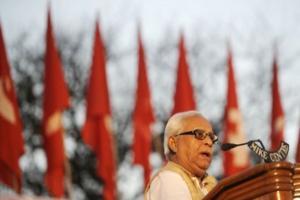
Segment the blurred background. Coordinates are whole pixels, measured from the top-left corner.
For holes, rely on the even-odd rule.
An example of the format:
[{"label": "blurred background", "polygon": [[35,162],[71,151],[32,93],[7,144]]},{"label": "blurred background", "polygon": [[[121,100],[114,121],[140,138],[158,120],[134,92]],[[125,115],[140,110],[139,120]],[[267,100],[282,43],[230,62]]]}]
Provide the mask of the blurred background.
[{"label": "blurred background", "polygon": [[[42,111],[45,40],[47,25],[47,9],[50,8],[54,35],[61,60],[65,79],[71,100],[71,107],[64,112],[63,124],[65,129],[65,150],[71,165],[73,193],[73,199],[101,199],[102,181],[95,175],[96,157],[82,141],[80,133],[86,117],[86,91],[92,59],[95,23],[98,19],[107,55],[106,66],[112,113],[113,132],[117,145],[117,177],[118,199],[122,200],[143,199],[143,171],[141,167],[132,164],[132,151],[131,147],[133,139],[132,121],[137,81],[137,35],[139,26],[144,46],[151,99],[156,121],[153,126],[152,153],[149,159],[154,173],[163,163],[161,142],[164,126],[171,113],[175,88],[178,53],[178,43],[180,34],[184,35],[190,74],[198,110],[212,122],[215,130],[221,139],[227,86],[227,44],[230,43],[235,72],[237,93],[247,140],[260,139],[269,149],[270,141],[272,62],[273,64],[275,53],[279,71],[278,75],[282,105],[285,113],[284,140],[291,145],[287,160],[294,163],[299,132],[300,110],[300,2],[296,0],[229,0],[225,1],[215,0],[208,1],[200,0],[151,0],[75,0],[0,0],[0,21],[21,114],[23,125],[23,135],[25,143],[25,152],[20,160],[20,166],[23,173],[22,194],[36,196],[48,196],[43,180],[47,165],[41,134]],[[214,160],[208,172],[219,179],[223,178],[222,155],[220,148],[216,145]],[[259,162],[254,155],[251,159],[253,164]]]}]

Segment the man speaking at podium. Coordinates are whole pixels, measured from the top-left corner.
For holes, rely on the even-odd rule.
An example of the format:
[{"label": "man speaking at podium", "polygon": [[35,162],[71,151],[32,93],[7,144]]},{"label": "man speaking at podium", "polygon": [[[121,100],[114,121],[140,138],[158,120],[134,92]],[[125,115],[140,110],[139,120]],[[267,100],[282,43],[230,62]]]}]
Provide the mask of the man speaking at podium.
[{"label": "man speaking at podium", "polygon": [[211,124],[197,111],[188,111],[175,114],[168,120],[164,134],[164,151],[167,161],[166,165],[152,178],[145,191],[145,200],[198,200],[203,198],[217,183],[216,179],[206,173],[206,171],[210,165],[212,159],[213,145],[217,140],[217,136],[213,133]]}]

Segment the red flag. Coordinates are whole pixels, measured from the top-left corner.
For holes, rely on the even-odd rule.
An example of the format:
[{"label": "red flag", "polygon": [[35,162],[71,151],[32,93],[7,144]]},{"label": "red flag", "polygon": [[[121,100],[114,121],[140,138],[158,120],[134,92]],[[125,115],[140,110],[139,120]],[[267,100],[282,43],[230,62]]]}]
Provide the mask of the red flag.
[{"label": "red flag", "polygon": [[[231,51],[229,52],[227,63],[228,67],[228,76],[227,101],[225,109],[224,128],[224,143],[242,143],[246,141],[245,131],[244,130],[242,117],[239,108],[238,103],[238,99],[236,91],[236,84],[234,75],[233,62]],[[223,159],[224,172],[224,176],[229,176],[245,169],[249,167],[249,155],[245,147],[240,147],[227,152],[224,152]]]},{"label": "red flag", "polygon": [[65,189],[64,185],[65,167],[65,158],[63,136],[64,132],[62,124],[62,113],[65,108],[69,106],[69,100],[68,91],[64,79],[61,62],[56,48],[53,33],[50,14],[50,11],[48,11],[46,41],[45,64],[45,76],[43,111],[43,128],[44,146],[47,159],[46,185],[50,194],[57,197],[61,197],[64,196]]},{"label": "red flag", "polygon": [[95,153],[97,158],[97,173],[104,183],[104,187],[103,196],[105,200],[112,200],[116,199],[116,172],[114,146],[111,127],[111,114],[109,98],[109,94],[106,75],[106,66],[105,61],[106,57],[105,52],[105,48],[101,36],[98,24],[96,22],[94,41],[93,57],[90,75],[89,86],[87,94],[87,112],[86,121],[82,131],[82,137],[85,143],[88,144]]},{"label": "red flag", "polygon": [[139,32],[138,39],[138,71],[137,86],[135,107],[133,116],[134,124],[134,139],[133,143],[134,159],[134,163],[142,165],[144,170],[144,186],[146,186],[149,180],[151,170],[149,161],[149,157],[151,152],[152,137],[151,132],[151,125],[155,120],[152,108],[151,101],[150,90],[149,90],[145,59],[144,50],[140,33]]},{"label": "red flag", "polygon": [[174,113],[191,110],[195,110],[196,108],[196,104],[195,102],[193,89],[189,75],[189,69],[186,57],[186,53],[183,36],[180,37],[179,48],[179,56],[177,72],[177,76],[176,89],[174,97],[174,105],[172,113],[174,114]]},{"label": "red flag", "polygon": [[6,53],[4,41],[2,34],[2,30],[0,25],[0,182],[1,182],[15,190],[15,191],[20,192],[22,183],[21,181],[22,175],[21,171],[19,167],[19,159],[24,151],[24,145],[22,133],[22,127],[20,115],[16,97],[14,85],[10,73],[10,68]]},{"label": "red flag", "polygon": [[280,144],[283,139],[284,135],[284,114],[281,102],[279,89],[278,76],[278,68],[277,64],[276,59],[274,59],[273,66],[273,73],[272,92],[272,109],[271,128],[271,136],[270,134],[271,142],[271,150],[275,150],[279,148]]}]

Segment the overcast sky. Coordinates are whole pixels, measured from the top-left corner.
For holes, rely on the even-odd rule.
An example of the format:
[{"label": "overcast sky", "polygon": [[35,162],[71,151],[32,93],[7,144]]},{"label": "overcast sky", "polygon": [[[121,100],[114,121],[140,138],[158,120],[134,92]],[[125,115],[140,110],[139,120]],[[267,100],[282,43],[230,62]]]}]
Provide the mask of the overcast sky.
[{"label": "overcast sky", "polygon": [[59,27],[66,26],[70,29],[81,27],[85,24],[92,24],[96,15],[100,15],[103,28],[104,28],[115,22],[122,20],[126,23],[135,23],[139,20],[141,23],[146,36],[144,37],[157,37],[166,25],[187,30],[192,29],[195,25],[199,26],[201,22],[204,27],[215,24],[219,25],[228,26],[231,24],[239,24],[246,32],[251,26],[251,22],[259,15],[263,15],[271,26],[272,31],[282,34],[288,32],[295,32],[299,33],[300,29],[299,22],[300,14],[299,10],[300,6],[300,2],[296,0],[225,0],[162,0],[125,0],[48,0],[0,0],[0,15],[3,27],[7,40],[13,39],[13,37],[21,31],[30,29],[34,32],[43,32],[45,27],[45,22],[47,3],[48,1],[51,7],[54,25]]}]

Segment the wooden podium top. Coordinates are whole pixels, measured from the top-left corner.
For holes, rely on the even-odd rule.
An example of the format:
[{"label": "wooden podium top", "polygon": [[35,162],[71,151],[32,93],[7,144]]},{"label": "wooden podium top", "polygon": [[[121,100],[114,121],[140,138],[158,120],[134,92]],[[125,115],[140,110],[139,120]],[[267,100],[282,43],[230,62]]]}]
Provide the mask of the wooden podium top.
[{"label": "wooden podium top", "polygon": [[270,200],[282,199],[286,200],[293,199],[294,189],[293,178],[295,179],[294,173],[295,174],[297,168],[297,164],[293,164],[286,162],[277,162],[273,163],[260,164],[250,169],[248,169],[236,175],[221,180],[218,184],[204,199],[205,200],[213,199],[216,200],[220,199],[225,200],[236,200],[234,199],[243,200],[249,199]]}]

